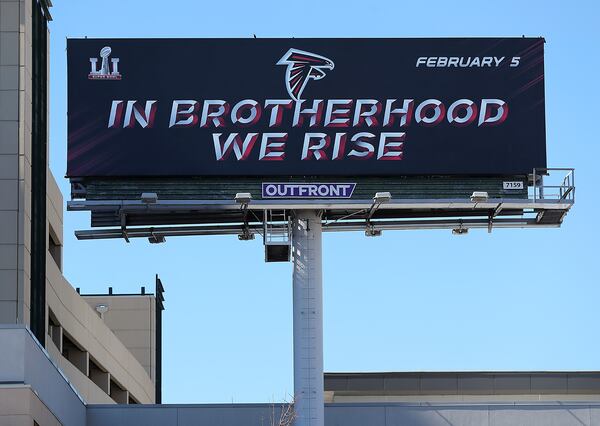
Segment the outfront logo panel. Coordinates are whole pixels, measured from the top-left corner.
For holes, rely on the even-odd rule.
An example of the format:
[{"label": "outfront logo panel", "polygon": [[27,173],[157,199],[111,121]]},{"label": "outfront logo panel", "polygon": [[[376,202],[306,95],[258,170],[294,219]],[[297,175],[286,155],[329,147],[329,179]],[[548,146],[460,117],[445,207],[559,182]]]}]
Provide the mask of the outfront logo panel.
[{"label": "outfront logo panel", "polygon": [[504,39],[186,39],[74,39],[68,41],[69,100],[68,171],[69,177],[136,176],[337,176],[524,174],[546,165],[544,105],[543,39],[508,38]]}]

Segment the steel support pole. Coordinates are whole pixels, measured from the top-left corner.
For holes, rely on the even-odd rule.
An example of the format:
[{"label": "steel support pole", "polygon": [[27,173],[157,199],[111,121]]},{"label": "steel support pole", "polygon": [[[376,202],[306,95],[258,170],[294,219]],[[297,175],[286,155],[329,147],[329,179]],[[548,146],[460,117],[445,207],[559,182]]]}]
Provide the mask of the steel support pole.
[{"label": "steel support pole", "polygon": [[292,225],[293,263],[293,320],[294,342],[294,372],[295,426],[324,426],[324,393],[323,360],[322,267],[322,229],[320,212],[312,210],[297,210]]}]

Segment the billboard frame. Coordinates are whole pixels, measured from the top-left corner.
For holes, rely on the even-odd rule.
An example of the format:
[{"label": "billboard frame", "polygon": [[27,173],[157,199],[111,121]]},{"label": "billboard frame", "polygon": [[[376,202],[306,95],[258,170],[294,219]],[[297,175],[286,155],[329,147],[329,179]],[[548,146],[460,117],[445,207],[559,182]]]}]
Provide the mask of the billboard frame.
[{"label": "billboard frame", "polygon": [[[113,213],[119,216],[121,226],[114,228],[75,231],[77,239],[129,238],[204,235],[262,235],[267,223],[268,212],[304,210],[317,210],[323,212],[323,232],[355,231],[371,229],[382,230],[485,228],[490,232],[494,228],[521,228],[560,227],[565,216],[575,202],[574,168],[546,168],[533,170],[528,199],[490,198],[483,201],[475,198],[433,199],[392,199],[379,203],[371,199],[327,199],[309,200],[287,199],[248,199],[241,203],[234,198],[230,200],[167,200],[155,199],[150,202],[141,199],[109,200],[70,200],[66,207],[71,211],[90,211],[94,213]],[[136,215],[150,221],[159,214],[175,215],[179,212],[202,214],[234,214],[228,221],[201,221],[191,226],[157,222],[147,226],[133,226],[128,223],[128,216]],[[544,185],[543,179],[554,172],[565,173],[559,185]],[[285,223],[287,219],[272,222]]]}]

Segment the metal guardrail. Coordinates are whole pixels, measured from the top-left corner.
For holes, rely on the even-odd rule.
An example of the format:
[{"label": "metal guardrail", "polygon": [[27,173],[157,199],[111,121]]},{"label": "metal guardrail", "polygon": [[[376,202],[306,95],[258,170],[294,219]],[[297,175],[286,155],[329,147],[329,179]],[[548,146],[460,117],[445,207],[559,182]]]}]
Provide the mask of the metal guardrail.
[{"label": "metal guardrail", "polygon": [[263,213],[263,240],[265,245],[290,245],[291,237],[291,228],[289,216],[290,212],[285,210],[276,212],[271,210],[265,210]]},{"label": "metal guardrail", "polygon": [[[574,168],[534,168],[532,176],[532,194],[533,202],[544,200],[567,201],[565,202],[575,203],[575,187]],[[543,181],[553,179],[556,175],[552,176],[552,172],[566,172],[559,181],[559,184],[554,185],[552,184],[548,185]]]}]

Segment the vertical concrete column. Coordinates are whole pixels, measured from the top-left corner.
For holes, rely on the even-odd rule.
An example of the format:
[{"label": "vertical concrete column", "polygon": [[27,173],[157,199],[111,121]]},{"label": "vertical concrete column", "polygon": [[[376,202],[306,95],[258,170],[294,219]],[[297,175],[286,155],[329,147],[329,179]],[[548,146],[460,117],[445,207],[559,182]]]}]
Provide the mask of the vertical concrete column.
[{"label": "vertical concrete column", "polygon": [[293,221],[292,239],[293,249],[293,304],[294,358],[294,394],[295,400],[296,426],[324,426],[324,420],[323,340],[322,289],[322,231],[321,220],[319,212],[310,210],[297,211]]}]

